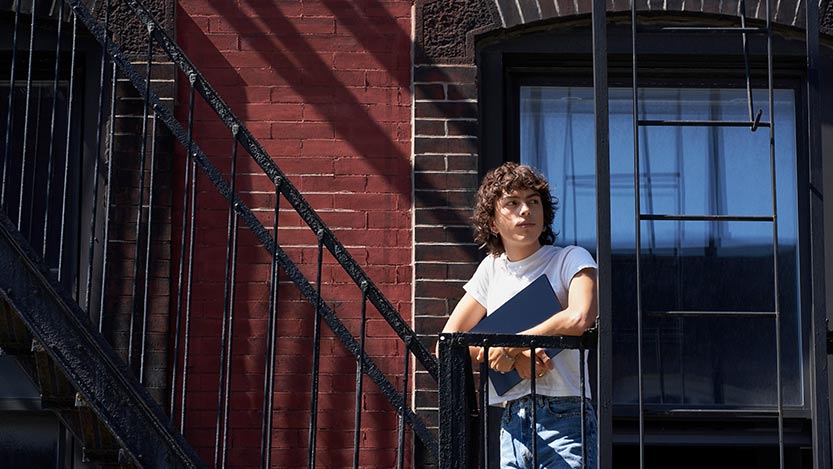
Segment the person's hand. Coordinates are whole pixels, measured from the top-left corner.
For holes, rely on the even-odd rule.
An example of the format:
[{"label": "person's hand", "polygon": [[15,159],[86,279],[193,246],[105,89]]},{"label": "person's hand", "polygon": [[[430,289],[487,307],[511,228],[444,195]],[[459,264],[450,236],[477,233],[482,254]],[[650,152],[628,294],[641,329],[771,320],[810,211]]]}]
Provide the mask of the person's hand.
[{"label": "person's hand", "polygon": [[[532,352],[528,349],[525,349],[516,356],[515,367],[522,379],[532,379],[531,361],[530,357]],[[547,372],[553,369],[553,364],[550,358],[546,353],[544,349],[536,349],[535,364],[535,372],[537,377],[541,378],[545,376]]]},{"label": "person's hand", "polygon": [[502,347],[491,347],[489,351],[488,363],[490,368],[501,373],[505,373],[512,370],[516,363],[515,358],[506,351],[509,349]]},{"label": "person's hand", "polygon": [[482,363],[484,360],[484,351],[483,347],[477,346],[470,346],[470,354],[474,363]]}]

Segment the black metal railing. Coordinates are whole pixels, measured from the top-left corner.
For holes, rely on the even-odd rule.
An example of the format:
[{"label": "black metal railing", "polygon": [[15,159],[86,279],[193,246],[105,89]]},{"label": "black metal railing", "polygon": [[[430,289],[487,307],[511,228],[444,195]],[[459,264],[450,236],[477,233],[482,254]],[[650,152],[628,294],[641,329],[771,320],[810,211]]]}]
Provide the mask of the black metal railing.
[{"label": "black metal railing", "polygon": [[[32,2],[32,11],[22,12],[17,1],[9,63],[8,106],[2,110],[5,148],[2,158],[2,209],[35,250],[39,251],[58,281],[104,334],[142,384],[159,381],[159,358],[151,349],[154,322],[167,321],[167,308],[154,302],[165,291],[156,272],[168,266],[171,276],[172,346],[169,359],[168,392],[165,402],[172,428],[189,435],[190,398],[209,392],[204,378],[194,384],[194,374],[218,376],[212,450],[214,467],[226,467],[229,461],[232,378],[243,373],[235,369],[235,325],[239,323],[238,296],[241,238],[263,250],[269,269],[258,281],[267,286],[268,303],[258,312],[268,319],[263,339],[263,374],[260,467],[269,467],[272,453],[276,360],[281,348],[277,328],[283,312],[278,304],[292,304],[289,282],[312,307],[313,333],[307,465],[314,468],[317,448],[321,330],[322,321],[355,360],[354,467],[359,461],[365,375],[373,381],[398,415],[397,465],[405,465],[407,429],[435,456],[439,453],[435,438],[407,402],[411,356],[436,380],[438,363],[400,315],[245,126],[140,1],[126,1],[139,28],[114,34],[110,2],[67,1],[63,2]],[[194,305],[196,285],[223,284],[220,326],[211,337],[200,336],[201,343],[212,340],[220,344],[218,362],[195,361],[194,328],[198,318]],[[202,271],[201,235],[215,225],[202,207],[216,208],[219,194],[227,203],[225,258],[222,277]],[[404,349],[402,365],[383,367],[367,351],[368,302],[375,308]],[[326,298],[327,281],[321,275],[325,264],[330,278],[338,277],[355,284],[352,290],[360,307],[359,332],[353,333]],[[41,113],[32,111],[32,84],[47,74],[51,84],[49,138],[32,137],[33,129],[46,128]],[[305,225],[314,238],[315,262],[294,261],[278,240],[283,232],[291,244],[310,245],[298,228]],[[158,90],[178,79],[187,84],[187,106],[175,110],[170,96],[161,96]],[[205,121],[207,109],[226,130],[226,135],[208,135],[209,143],[201,148],[198,119]],[[271,197],[239,190],[239,184],[266,176]],[[242,150],[263,172],[241,179],[238,153]],[[181,201],[159,199],[178,183],[169,176],[171,168],[181,167]],[[142,53],[127,55],[113,37],[143,44]],[[295,217],[289,230],[280,230],[279,217]],[[85,73],[96,73],[98,80],[81,79]],[[313,283],[304,272],[311,268],[316,272]],[[29,33],[28,46],[21,41],[24,31]],[[220,149],[215,143],[223,138],[228,144]],[[260,255],[247,250],[248,261]],[[51,41],[53,53],[41,46]],[[272,223],[269,230],[258,215]],[[137,92],[125,91],[128,82]],[[171,234],[158,238],[168,228]]]},{"label": "black metal railing", "polygon": [[[530,349],[531,369],[535,370],[536,348],[552,348],[578,350],[581,424],[580,438],[583,468],[588,462],[588,451],[596,451],[587,442],[587,418],[592,409],[587,407],[588,397],[586,393],[586,352],[596,346],[597,331],[593,329],[579,337],[563,336],[539,336],[500,334],[446,333],[440,335],[439,342],[440,371],[439,392],[440,432],[440,468],[460,469],[497,467],[495,462],[489,462],[493,442],[490,436],[498,432],[499,422],[491,422],[489,418],[489,390],[488,365],[484,362],[479,365],[479,378],[475,381],[469,346],[483,347],[486,357],[490,347],[522,347]],[[532,402],[536,404],[531,406],[531,434],[536,436],[537,405],[536,374],[532,373],[530,384]],[[530,449],[532,467],[538,467],[538,437],[532,437]]]}]

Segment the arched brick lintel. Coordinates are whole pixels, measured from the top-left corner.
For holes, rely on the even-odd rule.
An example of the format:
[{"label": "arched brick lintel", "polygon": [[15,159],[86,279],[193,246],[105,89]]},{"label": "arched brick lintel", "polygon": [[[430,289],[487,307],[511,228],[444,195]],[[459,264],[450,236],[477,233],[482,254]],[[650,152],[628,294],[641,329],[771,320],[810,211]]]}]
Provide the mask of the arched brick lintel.
[{"label": "arched brick lintel", "polygon": [[[474,36],[498,29],[510,29],[525,25],[551,20],[590,14],[593,0],[416,0],[416,64],[472,64],[474,57]],[[741,3],[737,0],[637,0],[637,11],[661,13],[704,14],[711,16],[738,17]],[[779,24],[804,29],[806,0],[769,0],[774,22]],[[746,18],[764,21],[766,17],[766,0],[746,0]],[[630,11],[630,0],[606,0],[608,12],[623,13]],[[826,19],[833,18],[833,1],[826,3],[826,11],[819,14],[822,31],[829,34],[833,33]],[[814,0],[825,6],[824,0]]]},{"label": "arched brick lintel", "polygon": [[[492,3],[503,21],[500,27],[509,28],[538,21],[575,15],[590,14],[592,7],[592,0],[487,0]],[[667,12],[672,13],[703,13],[736,17],[740,15],[740,2],[736,0],[725,1],[715,0],[637,0],[637,11]],[[804,8],[806,4],[804,0],[770,0],[770,7],[773,13],[773,20],[778,23],[790,26],[804,27]],[[746,18],[766,20],[766,0],[746,0]],[[628,0],[606,0],[608,12],[630,12],[630,4]]]}]

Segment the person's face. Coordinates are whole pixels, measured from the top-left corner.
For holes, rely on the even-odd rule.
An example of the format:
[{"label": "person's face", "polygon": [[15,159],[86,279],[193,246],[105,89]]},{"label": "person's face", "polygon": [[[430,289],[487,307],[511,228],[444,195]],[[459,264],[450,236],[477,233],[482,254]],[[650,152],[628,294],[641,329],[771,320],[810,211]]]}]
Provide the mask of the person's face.
[{"label": "person's face", "polygon": [[524,257],[540,247],[539,238],[543,231],[544,215],[542,201],[538,192],[530,189],[523,189],[504,194],[496,201],[495,214],[492,227],[500,236],[505,250],[510,259],[516,254]]}]

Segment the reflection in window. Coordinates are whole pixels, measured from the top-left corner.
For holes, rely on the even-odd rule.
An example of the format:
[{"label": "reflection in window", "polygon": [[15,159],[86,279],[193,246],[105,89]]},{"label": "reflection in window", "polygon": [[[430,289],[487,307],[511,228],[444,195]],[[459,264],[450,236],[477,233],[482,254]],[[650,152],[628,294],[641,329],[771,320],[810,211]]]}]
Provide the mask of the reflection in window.
[{"label": "reflection in window", "polygon": [[[776,404],[775,327],[773,318],[662,317],[665,311],[728,311],[751,312],[774,311],[772,225],[767,222],[643,221],[641,226],[643,322],[643,357],[645,402],[678,406],[771,406]],[[772,215],[768,129],[689,127],[640,127],[640,205],[643,213],[701,215]],[[595,250],[595,179],[593,119],[593,92],[591,88],[543,86],[520,87],[520,160],[545,172],[561,205],[554,224],[559,244],[577,244]],[[610,89],[611,240],[613,249],[614,395],[615,403],[636,403],[638,398],[636,305],[632,101],[630,88]],[[782,89],[775,92],[776,154],[780,301],[782,320],[784,403],[803,406],[797,230],[795,100],[793,89]],[[640,90],[639,112],[642,119],[740,120],[748,118],[745,89],[644,88]],[[766,90],[755,90],[754,101],[768,115]]]}]

